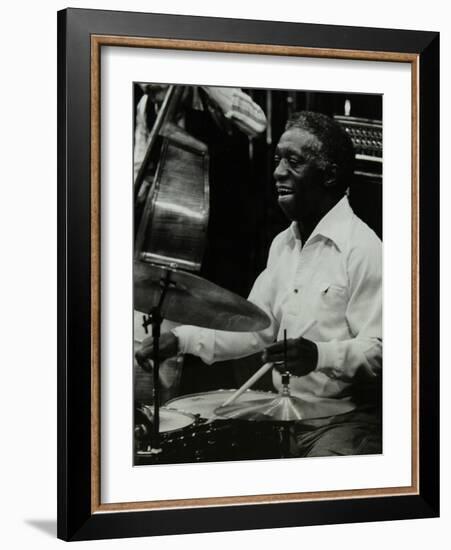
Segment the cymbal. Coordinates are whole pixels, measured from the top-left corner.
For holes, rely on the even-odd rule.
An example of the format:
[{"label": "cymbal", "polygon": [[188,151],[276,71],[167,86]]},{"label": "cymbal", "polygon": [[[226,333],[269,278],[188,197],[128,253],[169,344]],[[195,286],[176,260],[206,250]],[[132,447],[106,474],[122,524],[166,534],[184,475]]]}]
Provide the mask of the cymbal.
[{"label": "cymbal", "polygon": [[306,400],[296,396],[279,394],[276,398],[270,396],[250,402],[236,402],[230,405],[218,408],[214,411],[217,416],[228,419],[239,419],[253,421],[264,421],[287,422],[321,418],[345,413],[353,409],[353,405],[348,402],[342,402],[341,400],[326,398],[318,398]]},{"label": "cymbal", "polygon": [[162,292],[162,286],[161,281],[169,278],[169,286],[163,301],[161,312],[163,318],[175,322],[220,330],[242,332],[259,331],[269,326],[270,322],[269,317],[258,307],[245,299],[198,276],[188,272],[154,264],[135,261],[134,266],[134,306],[136,310],[148,314],[158,305]]}]

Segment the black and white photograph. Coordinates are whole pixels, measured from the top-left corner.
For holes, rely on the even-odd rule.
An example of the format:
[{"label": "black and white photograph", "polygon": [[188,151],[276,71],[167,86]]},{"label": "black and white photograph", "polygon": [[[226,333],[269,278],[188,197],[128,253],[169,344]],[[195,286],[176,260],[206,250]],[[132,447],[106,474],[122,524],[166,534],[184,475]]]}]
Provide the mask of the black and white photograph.
[{"label": "black and white photograph", "polygon": [[383,95],[309,90],[256,89],[147,82],[133,82],[132,96],[133,152],[133,199],[134,233],[133,278],[134,313],[133,320],[133,464],[137,466],[183,463],[369,455],[382,454],[382,400],[383,326],[382,297]]}]

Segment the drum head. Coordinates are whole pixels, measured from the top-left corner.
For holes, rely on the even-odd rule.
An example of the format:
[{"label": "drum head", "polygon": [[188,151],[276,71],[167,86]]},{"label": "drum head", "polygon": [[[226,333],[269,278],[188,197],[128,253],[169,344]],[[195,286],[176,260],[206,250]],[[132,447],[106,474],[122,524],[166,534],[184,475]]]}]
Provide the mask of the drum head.
[{"label": "drum head", "polygon": [[[160,433],[168,433],[183,429],[191,425],[196,421],[193,415],[182,412],[175,410],[169,410],[165,407],[161,407],[159,411],[160,419],[159,429]],[[153,414],[153,408],[149,407],[149,408]]]},{"label": "drum head", "polygon": [[[236,390],[232,389],[230,390],[220,390],[187,395],[170,400],[165,405],[166,408],[171,409],[192,415],[199,415],[203,418],[208,419],[215,417],[215,410],[219,408]],[[248,390],[239,397],[237,402],[244,403],[251,403],[255,401],[267,398],[269,400],[276,398],[277,394],[271,392]]]}]

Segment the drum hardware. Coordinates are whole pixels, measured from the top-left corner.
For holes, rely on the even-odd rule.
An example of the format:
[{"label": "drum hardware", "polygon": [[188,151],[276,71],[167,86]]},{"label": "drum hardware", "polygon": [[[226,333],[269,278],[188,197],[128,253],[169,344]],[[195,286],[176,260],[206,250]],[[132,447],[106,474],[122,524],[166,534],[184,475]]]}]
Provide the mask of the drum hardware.
[{"label": "drum hardware", "polygon": [[[227,418],[237,418],[255,421],[272,421],[278,426],[281,448],[281,457],[290,457],[290,436],[292,422],[303,418],[304,401],[300,399],[292,396],[290,392],[290,382],[291,374],[288,369],[287,354],[287,332],[285,328],[283,340],[284,359],[281,363],[285,368],[281,378],[282,388],[278,396],[269,401],[257,402],[248,405],[238,404],[232,405],[235,396],[239,396],[239,391],[230,399],[225,402],[222,406],[215,410],[215,414]],[[314,320],[302,331],[302,335],[313,326]],[[248,382],[255,378],[254,375]]]},{"label": "drum hardware", "polygon": [[214,410],[215,416],[225,419],[238,419],[256,422],[269,421],[287,423],[299,421],[306,422],[310,420],[346,413],[356,408],[350,399],[339,400],[331,398],[320,398],[307,394],[300,396],[291,394],[290,385],[291,376],[282,375],[282,387],[279,394],[270,393],[252,401],[246,400],[246,391],[233,404],[225,406],[221,405]]},{"label": "drum hardware", "polygon": [[[163,286],[166,297],[160,308],[160,313],[163,318],[179,323],[220,330],[239,332],[250,332],[263,330],[269,326],[270,322],[269,318],[259,307],[238,295],[231,292],[192,273],[179,269],[176,262],[169,266],[139,261],[134,261],[134,299],[135,309],[148,315],[152,312],[155,304],[159,302]],[[143,325],[145,329],[152,323],[146,315],[143,319]]]},{"label": "drum hardware", "polygon": [[[195,416],[205,422],[213,422],[219,420],[230,420],[216,414],[216,412],[221,406],[227,398],[234,394],[236,390],[230,389],[222,389],[192,394],[189,394],[174,398],[165,403],[165,408],[177,411]],[[273,401],[277,394],[273,392],[249,389],[241,395],[241,403],[251,405],[254,403],[269,402]]]},{"label": "drum hardware", "polygon": [[[150,435],[143,439],[135,456],[136,464],[163,464],[176,463],[284,458],[296,456],[292,451],[291,444],[292,434],[295,424],[294,420],[276,420],[278,408],[273,405],[281,401],[282,397],[287,397],[287,379],[285,383],[280,395],[273,392],[249,389],[241,394],[239,401],[234,404],[236,410],[233,414],[221,413],[221,405],[234,394],[235,390],[218,390],[181,396],[170,400],[160,410],[161,418],[160,439],[162,452],[158,454],[151,453]],[[311,402],[310,414],[302,422],[322,416],[319,412],[319,407],[325,407],[328,412],[325,416],[347,412],[339,409],[336,400],[321,398]],[[147,425],[147,434],[151,434],[152,413],[144,417]],[[143,424],[141,416],[135,415],[135,425]],[[167,425],[167,416],[176,420],[176,424]],[[307,394],[304,403],[310,398]],[[151,407],[147,406],[147,411],[151,411]],[[268,411],[272,405],[273,412]],[[291,395],[292,400],[297,399]],[[263,415],[261,410],[266,411]]]},{"label": "drum hardware", "polygon": [[143,325],[146,331],[152,325],[153,349],[153,395],[154,409],[152,425],[152,451],[157,454],[161,451],[159,440],[160,383],[159,376],[160,358],[159,343],[163,318],[173,321],[226,330],[241,331],[260,330],[267,327],[270,322],[266,314],[252,303],[193,274],[178,270],[175,263],[171,266],[161,266],[153,263],[135,262],[135,307],[144,312]]},{"label": "drum hardware", "polygon": [[[242,389],[254,376],[238,390],[219,390],[181,396],[168,401],[158,412],[164,415],[180,413],[191,420],[187,424],[183,423],[177,425],[175,430],[169,430],[166,424],[157,435],[152,415],[147,414],[145,427],[135,418],[135,436],[142,443],[136,455],[137,464],[189,462],[270,458],[281,458],[293,456],[291,452],[291,436],[295,421],[304,421],[346,412],[353,408],[352,404],[326,398],[316,398],[310,395],[301,396],[292,396],[290,388],[291,373],[286,368],[281,377],[282,386],[279,394],[272,392]],[[173,287],[170,273],[164,280],[162,299],[155,309],[154,322],[158,320],[158,311]],[[286,332],[284,338],[284,359],[283,364],[287,365]],[[159,335],[157,325],[155,334]],[[159,387],[159,381],[155,384]],[[228,402],[232,404],[224,406]]]},{"label": "drum hardware", "polygon": [[[215,412],[224,401],[236,392],[232,390],[218,390],[181,396],[166,402],[165,408],[200,417],[200,425],[196,428],[195,448],[186,461],[231,460],[279,458],[290,455],[283,448],[282,426],[278,423],[271,421],[254,423],[242,418],[226,418],[218,416]],[[241,401],[248,404],[273,401],[277,394],[271,392],[249,389],[241,394]]]},{"label": "drum hardware", "polygon": [[[301,420],[313,413],[312,404],[306,404],[302,399],[292,396],[290,390],[290,382],[291,374],[288,369],[287,356],[287,331],[284,330],[283,344],[284,360],[276,364],[285,366],[281,377],[282,387],[279,395],[270,401],[263,400],[262,402],[233,404],[236,399],[238,399],[244,389],[248,387],[258,379],[260,372],[266,372],[266,366],[263,367],[254,375],[230,398],[225,401],[215,412],[219,416],[227,418],[239,418],[256,421],[261,420],[270,420],[278,422],[288,422]],[[301,335],[305,334],[316,322],[312,321],[301,331]]]},{"label": "drum hardware", "polygon": [[166,269],[165,276],[160,279],[161,293],[157,305],[152,308],[149,317],[148,324],[152,324],[153,350],[153,403],[154,409],[152,425],[152,452],[158,455],[161,451],[159,434],[160,414],[160,392],[159,369],[160,364],[159,355],[159,341],[161,333],[161,324],[163,320],[161,313],[165,297],[169,288],[171,283],[170,278],[171,272]]},{"label": "drum hardware", "polygon": [[141,404],[135,408],[135,452],[141,456],[156,457],[163,452],[164,445],[170,443],[175,439],[184,440],[185,434],[192,433],[187,430],[197,425],[197,419],[192,415],[173,410],[165,409],[164,407],[160,408],[160,416],[159,439],[160,449],[157,453],[153,441],[153,425],[154,419],[152,409],[149,405]]},{"label": "drum hardware", "polygon": [[[212,423],[203,419],[199,423],[194,422],[186,426],[181,425],[179,429],[169,430],[161,429],[160,436],[161,453],[154,454],[148,438],[140,441],[135,449],[135,465],[227,461],[281,458],[279,436],[272,423],[262,423],[254,424],[246,421],[232,420],[216,420]],[[190,417],[190,415],[162,407],[161,412],[162,425],[167,415],[177,415]]]},{"label": "drum hardware", "polygon": [[[251,387],[267,372],[273,368],[273,363],[265,363],[262,367],[251,376],[243,385],[222,404],[222,408],[230,405],[239,398],[241,394]],[[305,326],[300,333],[299,337],[303,336],[316,324],[316,320],[313,320]],[[277,365],[282,364],[286,364],[286,329],[284,332],[284,353],[285,361],[278,362],[274,363]]]},{"label": "drum hardware", "polygon": [[[281,457],[290,457],[290,425],[295,420],[301,420],[302,416],[298,408],[302,400],[292,397],[290,391],[289,387],[291,375],[288,369],[287,356],[287,332],[285,328],[283,339],[283,343],[284,359],[282,363],[285,368],[281,378],[282,388],[278,396],[268,402],[264,403],[253,404],[246,406],[240,405],[223,405],[219,408],[215,410],[215,414],[219,416],[239,418],[256,421],[261,421],[265,420],[274,422],[278,424],[278,428],[281,446]],[[226,403],[231,403],[232,399],[226,401]],[[304,329],[304,333],[309,329]],[[308,326],[312,326],[312,322]]]}]

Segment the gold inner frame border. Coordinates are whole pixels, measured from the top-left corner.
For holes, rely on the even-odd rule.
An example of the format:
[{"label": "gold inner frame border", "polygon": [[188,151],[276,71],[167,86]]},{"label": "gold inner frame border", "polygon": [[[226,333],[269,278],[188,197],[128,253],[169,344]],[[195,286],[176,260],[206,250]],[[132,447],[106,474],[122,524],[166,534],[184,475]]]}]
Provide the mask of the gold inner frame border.
[{"label": "gold inner frame border", "polygon": [[[290,46],[170,39],[105,35],[91,35],[91,42],[91,200],[91,514],[122,511],[177,509],[203,507],[315,501],[413,495],[419,495],[419,274],[419,69],[419,55],[409,53],[298,47]],[[412,477],[410,486],[310,492],[180,499],[136,502],[101,503],[100,470],[100,183],[100,156],[101,152],[100,133],[100,110],[101,46],[127,47],[271,55],[409,63],[411,67],[412,130],[411,151],[412,184],[411,188],[412,280],[411,298],[412,304],[412,377],[411,400],[412,404],[411,433],[411,455]]]}]

